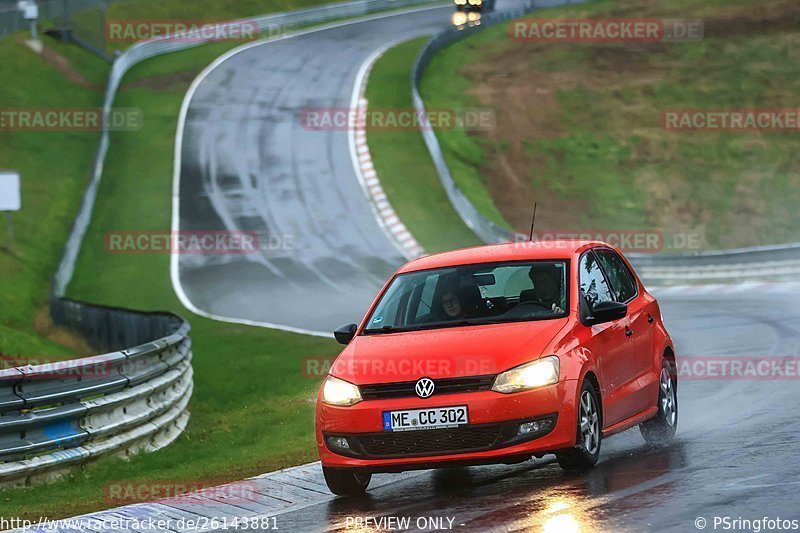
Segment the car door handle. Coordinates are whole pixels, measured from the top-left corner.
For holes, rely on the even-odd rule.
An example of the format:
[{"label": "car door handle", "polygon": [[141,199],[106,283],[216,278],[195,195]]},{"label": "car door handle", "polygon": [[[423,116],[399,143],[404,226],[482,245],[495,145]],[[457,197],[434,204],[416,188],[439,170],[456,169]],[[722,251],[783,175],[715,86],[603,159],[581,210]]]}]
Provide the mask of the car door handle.
[{"label": "car door handle", "polygon": [[628,327],[626,327],[625,335],[628,337],[632,336],[633,334],[633,330]]},{"label": "car door handle", "polygon": [[648,314],[648,322],[649,324],[653,324],[654,320],[654,317],[652,315]]}]

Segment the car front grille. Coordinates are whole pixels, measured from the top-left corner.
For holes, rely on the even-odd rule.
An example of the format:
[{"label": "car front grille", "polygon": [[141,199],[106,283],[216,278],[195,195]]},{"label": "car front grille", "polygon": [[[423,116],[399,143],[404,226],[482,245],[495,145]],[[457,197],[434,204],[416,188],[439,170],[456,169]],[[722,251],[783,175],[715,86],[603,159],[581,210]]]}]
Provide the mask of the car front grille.
[{"label": "car front grille", "polygon": [[[434,392],[432,396],[457,393],[486,391],[491,389],[496,375],[478,376],[455,378],[434,379]],[[410,397],[416,396],[415,387],[416,381],[402,382],[359,386],[362,398],[368,400]]]},{"label": "car front grille", "polygon": [[503,426],[499,424],[481,426],[471,426],[448,429],[396,432],[361,435],[353,438],[368,457],[375,458],[408,457],[418,455],[436,455],[487,450],[495,446],[501,438]]},{"label": "car front grille", "polygon": [[[442,429],[347,434],[343,433],[325,433],[324,438],[330,450],[337,454],[361,459],[384,459],[432,456],[486,451],[505,447],[538,438],[552,431],[557,421],[557,412],[539,417],[487,424],[479,424]],[[519,425],[536,420],[549,420],[550,424],[538,431],[518,435]],[[337,437],[345,438],[348,446],[343,447],[333,443],[332,439]]]}]

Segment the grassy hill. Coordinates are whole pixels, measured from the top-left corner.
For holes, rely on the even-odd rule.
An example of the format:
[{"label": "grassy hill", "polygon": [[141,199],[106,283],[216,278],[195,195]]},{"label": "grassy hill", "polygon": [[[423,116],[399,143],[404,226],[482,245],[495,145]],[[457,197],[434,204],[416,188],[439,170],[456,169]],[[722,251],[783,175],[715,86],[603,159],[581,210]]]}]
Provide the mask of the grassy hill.
[{"label": "grassy hill", "polygon": [[497,128],[487,131],[443,131],[437,132],[456,180],[486,217],[526,230],[532,204],[538,200],[537,226],[541,229],[654,229],[669,233],[689,232],[703,236],[705,245],[714,248],[797,241],[796,229],[800,228],[800,160],[797,155],[797,132],[667,131],[660,124],[664,109],[753,109],[796,108],[800,91],[800,32],[800,4],[783,0],[681,1],[629,0],[594,2],[550,10],[541,17],[587,18],[632,18],[636,17],[701,19],[706,33],[701,41],[676,43],[563,43],[513,41],[506,23],[489,29],[447,48],[434,58],[421,85],[429,108],[486,106],[496,111]]}]

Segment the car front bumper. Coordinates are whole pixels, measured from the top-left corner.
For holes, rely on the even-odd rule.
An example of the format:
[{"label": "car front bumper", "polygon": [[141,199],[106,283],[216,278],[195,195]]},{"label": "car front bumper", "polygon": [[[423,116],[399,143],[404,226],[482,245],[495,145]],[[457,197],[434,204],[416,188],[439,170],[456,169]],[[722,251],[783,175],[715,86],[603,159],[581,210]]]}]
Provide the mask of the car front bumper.
[{"label": "car front bumper", "polygon": [[[576,416],[577,380],[566,380],[547,387],[513,394],[503,394],[491,391],[438,395],[425,399],[413,397],[363,401],[350,407],[336,407],[317,402],[316,440],[321,461],[324,466],[334,468],[352,468],[375,472],[388,472],[469,464],[516,462],[531,456],[573,446],[576,438]],[[383,412],[427,408],[436,408],[463,405],[468,407],[469,425],[458,428],[395,432],[383,431]],[[544,429],[521,435],[517,431],[520,424],[550,419],[553,423]],[[337,448],[331,445],[329,437],[343,437],[348,440],[349,448]]]}]

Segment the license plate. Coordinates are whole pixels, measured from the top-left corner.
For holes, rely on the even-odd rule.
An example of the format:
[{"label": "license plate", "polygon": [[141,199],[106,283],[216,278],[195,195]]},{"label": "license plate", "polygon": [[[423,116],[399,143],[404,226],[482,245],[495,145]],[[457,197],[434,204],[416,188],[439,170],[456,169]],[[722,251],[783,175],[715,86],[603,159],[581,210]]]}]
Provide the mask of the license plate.
[{"label": "license plate", "polygon": [[466,406],[458,406],[454,407],[445,407],[398,411],[383,411],[383,427],[385,431],[409,431],[435,429],[452,428],[468,424],[468,414]]}]

